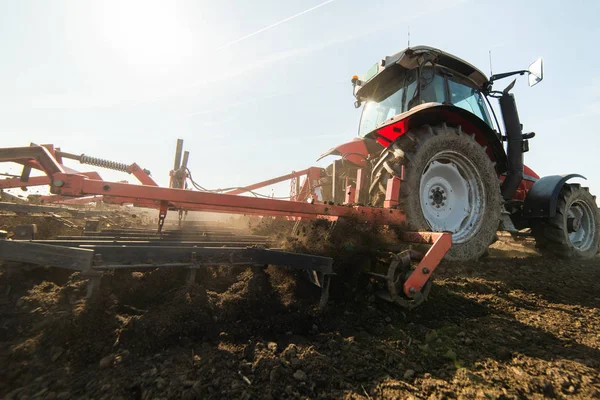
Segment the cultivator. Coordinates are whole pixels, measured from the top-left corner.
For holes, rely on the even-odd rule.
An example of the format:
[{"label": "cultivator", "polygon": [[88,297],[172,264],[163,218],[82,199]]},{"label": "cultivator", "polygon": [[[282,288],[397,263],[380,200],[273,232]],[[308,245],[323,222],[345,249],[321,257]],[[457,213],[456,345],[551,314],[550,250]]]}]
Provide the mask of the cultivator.
[{"label": "cultivator", "polygon": [[[397,208],[400,179],[396,177],[389,181],[389,194],[384,207],[372,207],[354,204],[364,190],[360,182],[364,171],[357,171],[357,179],[348,180],[347,196],[340,204],[320,201],[318,193],[323,175],[322,168],[310,168],[247,186],[210,191],[204,189],[194,181],[188,168],[189,152],[183,152],[183,142],[178,140],[174,168],[170,173],[170,188],[159,187],[147,171],[136,164],[128,165],[82,155],[78,156],[48,145],[0,149],[0,162],[15,162],[24,165],[21,176],[0,180],[0,189],[49,185],[52,195],[40,198],[45,203],[81,203],[99,201],[110,204],[131,204],[135,206],[158,209],[157,229],[122,229],[84,232],[83,236],[64,236],[51,240],[0,240],[0,260],[48,265],[81,271],[89,279],[88,295],[93,295],[104,271],[126,269],[184,268],[188,270],[187,283],[195,282],[197,270],[211,266],[240,265],[262,268],[272,265],[307,271],[310,280],[321,288],[320,306],[327,303],[330,279],[334,274],[334,260],[328,257],[295,253],[276,248],[269,237],[242,234],[232,229],[185,220],[188,211],[207,211],[300,221],[323,219],[334,222],[341,217],[360,224],[374,224],[402,227],[405,221],[405,214]],[[421,303],[429,293],[431,275],[451,246],[451,235],[444,233],[403,232],[400,236],[403,241],[431,245],[425,255],[412,251],[395,255],[387,274],[370,273],[373,278],[383,281],[387,291],[379,297],[409,307]],[[103,181],[97,172],[79,172],[62,164],[65,158],[89,164],[133,174],[141,184]],[[254,190],[285,181],[291,181],[291,200],[279,200],[256,194]],[[167,229],[165,223],[168,210],[178,212],[179,222]],[[32,170],[42,171],[43,176],[30,176]],[[188,190],[188,181],[196,190]],[[254,197],[241,195],[249,193]]]}]

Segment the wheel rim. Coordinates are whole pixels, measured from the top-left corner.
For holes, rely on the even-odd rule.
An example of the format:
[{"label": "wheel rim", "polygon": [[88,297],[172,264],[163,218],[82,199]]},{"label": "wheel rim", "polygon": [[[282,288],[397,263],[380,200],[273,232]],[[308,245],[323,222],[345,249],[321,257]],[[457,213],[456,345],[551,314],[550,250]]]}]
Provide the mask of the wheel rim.
[{"label": "wheel rim", "polygon": [[594,213],[590,205],[585,202],[580,200],[576,200],[570,206],[567,214],[568,238],[573,247],[581,251],[589,250],[593,245],[596,232]]},{"label": "wheel rim", "polygon": [[438,153],[430,159],[421,177],[420,184],[420,201],[423,214],[431,230],[436,231],[452,232],[454,243],[461,243],[468,240],[477,233],[481,225],[486,203],[483,181],[479,172],[471,160],[459,153],[451,151],[443,151]]}]

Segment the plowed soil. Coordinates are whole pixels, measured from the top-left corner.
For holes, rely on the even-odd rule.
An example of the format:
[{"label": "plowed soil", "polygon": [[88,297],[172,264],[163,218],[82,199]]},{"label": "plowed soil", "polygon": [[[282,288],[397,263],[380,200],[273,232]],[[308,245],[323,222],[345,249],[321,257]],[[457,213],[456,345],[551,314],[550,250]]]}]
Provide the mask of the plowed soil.
[{"label": "plowed soil", "polygon": [[540,258],[528,242],[499,241],[493,247],[488,258],[472,263],[443,263],[436,271],[430,299],[416,310],[406,311],[377,299],[370,286],[337,285],[326,310],[317,312],[319,290],[287,270],[270,267],[265,271],[222,267],[206,271],[191,288],[184,285],[183,271],[122,272],[105,275],[98,298],[85,301],[85,283],[79,275],[52,268],[32,269],[0,267],[0,397],[8,399],[297,399],[322,399],[565,398],[600,399],[600,259],[567,262]]}]

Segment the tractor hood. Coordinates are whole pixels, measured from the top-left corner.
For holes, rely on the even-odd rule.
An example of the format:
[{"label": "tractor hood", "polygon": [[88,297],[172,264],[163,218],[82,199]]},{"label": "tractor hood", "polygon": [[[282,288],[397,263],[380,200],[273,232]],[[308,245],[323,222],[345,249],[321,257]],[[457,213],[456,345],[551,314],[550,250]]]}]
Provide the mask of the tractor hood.
[{"label": "tractor hood", "polygon": [[453,55],[431,47],[425,46],[415,46],[386,57],[376,64],[372,66],[362,78],[355,84],[355,96],[360,100],[365,100],[372,96],[379,87],[383,87],[403,70],[410,70],[418,68],[420,64],[426,61],[430,61],[438,65],[449,69],[469,79],[478,87],[483,89],[488,81],[488,79],[485,74],[472,65],[461,59]]}]

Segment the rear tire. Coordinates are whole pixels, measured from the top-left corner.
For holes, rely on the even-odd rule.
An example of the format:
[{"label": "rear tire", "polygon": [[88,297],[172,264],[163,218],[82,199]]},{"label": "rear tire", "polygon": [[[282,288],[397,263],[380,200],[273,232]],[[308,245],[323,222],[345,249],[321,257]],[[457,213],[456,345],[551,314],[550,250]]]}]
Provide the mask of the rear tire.
[{"label": "rear tire", "polygon": [[467,135],[458,127],[448,127],[444,125],[432,127],[427,125],[408,132],[383,152],[373,169],[373,176],[370,188],[371,202],[373,206],[383,206],[387,181],[393,176],[400,176],[404,165],[404,179],[401,184],[399,208],[406,213],[408,229],[420,231],[445,231],[453,233],[453,245],[445,258],[452,260],[473,260],[482,256],[494,239],[499,223],[501,207],[501,199],[499,181],[494,167],[484,148],[476,142],[472,136]]},{"label": "rear tire", "polygon": [[583,188],[578,184],[565,184],[558,197],[556,215],[550,218],[532,222],[532,234],[535,239],[538,250],[545,256],[564,258],[589,259],[593,257],[598,253],[600,237],[600,219],[595,199],[589,192],[589,188]]}]

